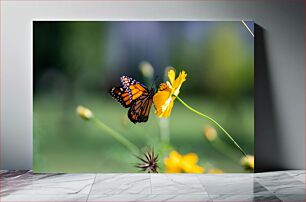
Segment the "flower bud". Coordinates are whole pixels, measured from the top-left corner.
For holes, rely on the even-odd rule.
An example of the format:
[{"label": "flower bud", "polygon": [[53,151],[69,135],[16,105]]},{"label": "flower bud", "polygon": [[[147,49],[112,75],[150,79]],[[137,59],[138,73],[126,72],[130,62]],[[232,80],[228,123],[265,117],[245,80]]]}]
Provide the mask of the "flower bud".
[{"label": "flower bud", "polygon": [[244,157],[243,157],[240,162],[242,166],[243,166],[248,170],[254,170],[254,156],[252,155],[248,155]]},{"label": "flower bud", "polygon": [[203,131],[205,138],[210,141],[214,141],[217,137],[217,131],[215,130],[216,129],[210,126],[206,127],[205,127]]},{"label": "flower bud", "polygon": [[142,62],[141,62],[139,66],[139,68],[143,76],[147,78],[152,79],[154,75],[154,69],[150,63],[148,62],[144,62],[146,61]]},{"label": "flower bud", "polygon": [[77,114],[82,118],[85,120],[88,120],[92,118],[93,116],[93,114],[90,109],[87,108],[82,106],[78,106],[76,109]]}]

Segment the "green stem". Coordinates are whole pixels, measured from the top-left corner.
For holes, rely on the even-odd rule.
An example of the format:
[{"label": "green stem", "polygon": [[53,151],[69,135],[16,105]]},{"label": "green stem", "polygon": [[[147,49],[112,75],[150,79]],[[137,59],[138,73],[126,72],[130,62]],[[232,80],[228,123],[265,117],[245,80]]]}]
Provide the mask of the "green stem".
[{"label": "green stem", "polygon": [[99,120],[93,117],[92,119],[98,128],[105,130],[106,132],[123,145],[134,154],[138,154],[139,152],[139,151],[138,147],[123,136]]},{"label": "green stem", "polygon": [[220,124],[212,118],[198,111],[191,107],[178,97],[176,96],[177,99],[186,107],[193,112],[199,115],[208,119],[218,126],[227,136],[233,143],[241,152],[245,157],[246,155],[246,154],[243,150],[238,144]]},{"label": "green stem", "polygon": [[160,119],[159,122],[160,131],[161,139],[162,142],[168,144],[170,143],[170,139],[169,124],[169,120],[167,119]]}]

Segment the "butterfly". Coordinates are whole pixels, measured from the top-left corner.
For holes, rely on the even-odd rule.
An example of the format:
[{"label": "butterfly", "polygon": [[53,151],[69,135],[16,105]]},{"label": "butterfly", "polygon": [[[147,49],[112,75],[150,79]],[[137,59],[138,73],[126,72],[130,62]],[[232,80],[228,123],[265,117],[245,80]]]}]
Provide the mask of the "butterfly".
[{"label": "butterfly", "polygon": [[120,78],[122,86],[116,87],[111,88],[109,91],[110,95],[118,101],[123,107],[128,108],[129,108],[128,113],[128,119],[135,124],[138,122],[145,122],[148,120],[150,111],[152,105],[153,99],[155,92],[153,88],[150,90],[144,85],[137,81],[127,76],[122,76]]}]

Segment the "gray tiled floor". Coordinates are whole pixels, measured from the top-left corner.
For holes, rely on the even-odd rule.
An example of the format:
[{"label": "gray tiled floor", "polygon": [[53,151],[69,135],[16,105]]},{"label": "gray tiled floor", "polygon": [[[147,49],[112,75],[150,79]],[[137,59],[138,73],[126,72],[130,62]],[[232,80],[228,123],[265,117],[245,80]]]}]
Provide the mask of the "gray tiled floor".
[{"label": "gray tiled floor", "polygon": [[62,202],[69,201],[94,201],[98,202],[107,201],[277,201],[294,202],[305,201],[305,171],[296,171],[283,171],[252,174],[204,174],[200,175],[190,174],[182,174],[178,175],[170,174],[33,174],[29,171],[1,171],[0,192],[1,201],[58,201]]}]

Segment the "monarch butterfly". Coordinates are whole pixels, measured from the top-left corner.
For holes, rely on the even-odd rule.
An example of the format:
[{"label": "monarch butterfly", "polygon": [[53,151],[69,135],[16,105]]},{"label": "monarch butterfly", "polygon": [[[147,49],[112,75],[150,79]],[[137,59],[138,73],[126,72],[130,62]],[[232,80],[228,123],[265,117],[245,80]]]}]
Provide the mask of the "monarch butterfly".
[{"label": "monarch butterfly", "polygon": [[155,93],[153,88],[150,90],[144,85],[137,81],[127,76],[122,76],[120,78],[122,86],[117,87],[113,87],[113,88],[109,90],[110,95],[118,101],[123,107],[128,108],[129,108],[128,113],[128,118],[135,124],[138,122],[145,122],[148,120],[151,106],[152,106],[153,97]]}]

